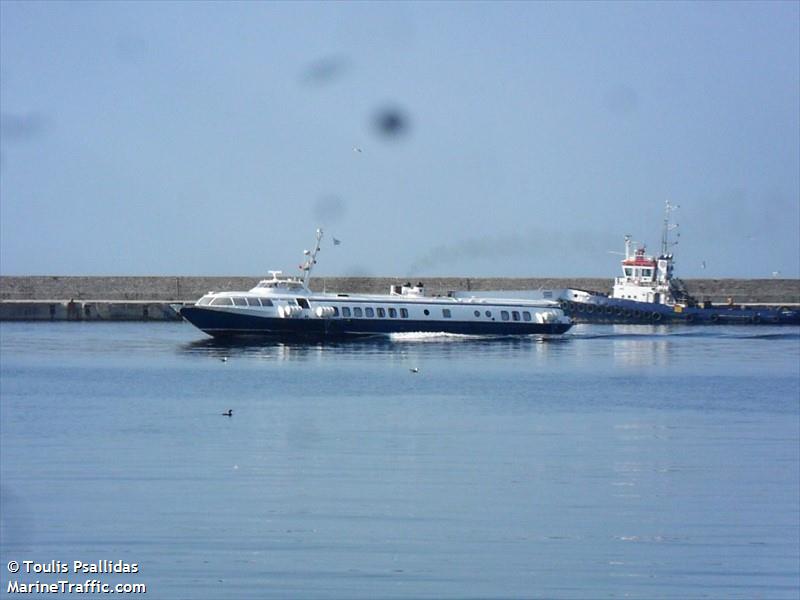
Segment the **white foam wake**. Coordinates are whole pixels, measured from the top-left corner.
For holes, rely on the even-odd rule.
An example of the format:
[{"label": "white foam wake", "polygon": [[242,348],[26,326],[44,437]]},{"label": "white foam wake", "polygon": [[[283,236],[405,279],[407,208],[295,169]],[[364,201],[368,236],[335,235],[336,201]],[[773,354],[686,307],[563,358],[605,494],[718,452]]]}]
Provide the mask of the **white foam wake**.
[{"label": "white foam wake", "polygon": [[461,334],[442,332],[423,332],[406,332],[390,333],[389,336],[392,341],[403,342],[411,341],[415,342],[424,341],[434,341],[451,340],[453,341],[478,339],[488,337],[484,335]]}]

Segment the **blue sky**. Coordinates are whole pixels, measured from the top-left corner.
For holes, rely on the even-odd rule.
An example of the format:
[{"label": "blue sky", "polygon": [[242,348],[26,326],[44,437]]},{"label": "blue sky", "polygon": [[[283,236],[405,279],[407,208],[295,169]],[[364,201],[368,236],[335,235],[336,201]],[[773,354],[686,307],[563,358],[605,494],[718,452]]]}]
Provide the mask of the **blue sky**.
[{"label": "blue sky", "polygon": [[[270,269],[295,270],[318,225],[326,230],[318,275],[609,276],[616,274],[623,236],[629,233],[657,251],[664,201],[679,203],[680,243],[675,249],[678,274],[687,277],[799,277],[800,273],[800,6],[798,2],[664,3],[478,3],[399,3],[1,2],[0,7],[0,270],[1,274],[259,275]],[[399,127],[387,131],[376,124],[388,114]]]}]

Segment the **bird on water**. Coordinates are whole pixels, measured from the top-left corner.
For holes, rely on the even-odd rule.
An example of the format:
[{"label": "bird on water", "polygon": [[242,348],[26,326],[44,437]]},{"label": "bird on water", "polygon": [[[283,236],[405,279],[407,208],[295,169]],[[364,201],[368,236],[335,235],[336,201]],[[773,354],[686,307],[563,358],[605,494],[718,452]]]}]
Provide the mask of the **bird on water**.
[{"label": "bird on water", "polygon": [[412,373],[417,373],[419,372],[419,368],[415,367],[414,368],[410,368],[409,371]]},{"label": "bird on water", "polygon": [[233,415],[233,410],[231,409],[229,409],[225,412],[221,413],[222,416],[232,417]]}]

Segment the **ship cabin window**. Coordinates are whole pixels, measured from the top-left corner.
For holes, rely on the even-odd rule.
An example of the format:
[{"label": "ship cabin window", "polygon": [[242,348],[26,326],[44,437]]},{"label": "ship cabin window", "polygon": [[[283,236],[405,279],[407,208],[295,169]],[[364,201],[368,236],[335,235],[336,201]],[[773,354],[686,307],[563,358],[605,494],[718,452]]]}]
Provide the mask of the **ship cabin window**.
[{"label": "ship cabin window", "polygon": [[625,276],[630,277],[634,276],[633,275],[633,269],[629,267],[625,267],[624,270]]},{"label": "ship cabin window", "polygon": [[523,320],[527,322],[530,322],[531,320],[531,314],[527,311],[523,311],[522,316],[523,314]]},{"label": "ship cabin window", "polygon": [[204,296],[198,300],[196,304],[199,305],[209,305],[211,302],[211,297],[207,296]]},{"label": "ship cabin window", "polygon": [[428,309],[423,309],[425,310],[423,311],[426,316],[427,316],[431,313],[430,312]]},{"label": "ship cabin window", "polygon": [[390,318],[397,318],[397,310],[394,308],[390,308],[389,307],[388,312]]},{"label": "ship cabin window", "polygon": [[519,321],[520,319],[520,313],[517,311],[512,311],[512,317],[514,321]]},{"label": "ship cabin window", "polygon": [[248,297],[247,299],[246,297],[247,305],[252,307],[254,306],[259,307],[261,306],[259,300],[256,298]]},{"label": "ship cabin window", "polygon": [[265,307],[273,306],[272,300],[271,300],[267,298],[260,298],[261,305]]},{"label": "ship cabin window", "polygon": [[365,310],[365,316],[369,318],[373,318],[374,316],[374,311],[372,307],[366,307]]},{"label": "ship cabin window", "polygon": [[229,297],[216,297],[211,301],[211,305],[218,306],[228,306],[233,305],[233,300]]},{"label": "ship cabin window", "polygon": [[486,312],[485,310],[485,314],[487,318],[491,318],[492,316],[492,315],[491,311],[487,310]]},{"label": "ship cabin window", "polygon": [[449,309],[444,309],[442,310],[443,318],[451,318],[451,310]]},{"label": "ship cabin window", "polygon": [[299,298],[298,297],[297,302],[301,307],[305,309],[309,309],[311,307],[310,306],[307,299],[303,298]]},{"label": "ship cabin window", "polygon": [[247,302],[245,298],[243,297],[234,297],[233,299],[234,305],[239,306],[247,306]]},{"label": "ship cabin window", "polygon": [[652,269],[648,268],[642,270],[642,277],[644,278],[648,278],[648,279],[652,277]]},{"label": "ship cabin window", "polygon": [[474,312],[474,316],[477,318],[481,317],[480,316],[480,311],[476,310]]},{"label": "ship cabin window", "polygon": [[504,310],[502,311],[501,312],[501,317],[503,321],[508,321],[510,317],[509,312]]},{"label": "ship cabin window", "polygon": [[378,307],[376,310],[379,318],[385,318],[386,316],[386,312],[384,308]]},{"label": "ship cabin window", "polygon": [[342,316],[346,318],[349,318],[351,315],[351,311],[349,307],[342,307]]},{"label": "ship cabin window", "polygon": [[400,314],[402,318],[408,318],[409,316],[408,310],[405,308],[401,308],[400,310]]},{"label": "ship cabin window", "polygon": [[338,317],[339,315],[339,311],[338,307],[334,306],[332,307],[333,311],[333,315],[334,317]]},{"label": "ship cabin window", "polygon": [[354,317],[361,317],[363,316],[363,312],[361,307],[355,307],[353,310]]}]

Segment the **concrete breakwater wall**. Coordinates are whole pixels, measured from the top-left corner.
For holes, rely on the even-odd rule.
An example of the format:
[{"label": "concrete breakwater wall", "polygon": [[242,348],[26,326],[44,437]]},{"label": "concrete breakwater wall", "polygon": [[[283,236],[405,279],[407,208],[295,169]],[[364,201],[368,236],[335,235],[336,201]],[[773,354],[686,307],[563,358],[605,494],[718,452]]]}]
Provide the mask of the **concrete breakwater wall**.
[{"label": "concrete breakwater wall", "polygon": [[36,300],[0,300],[0,321],[171,321],[182,320],[172,303],[139,301],[139,302],[126,301]]},{"label": "concrete breakwater wall", "polygon": [[[131,277],[101,276],[91,277],[69,276],[0,276],[0,320],[171,320],[180,318],[170,304],[193,302],[208,291],[247,290],[254,286],[260,278],[256,276],[214,277]],[[684,281],[690,293],[700,300],[724,303],[730,298],[736,303],[785,305],[800,304],[800,279],[690,279]],[[613,282],[610,278],[483,278],[429,277],[414,280],[423,282],[429,294],[444,294],[451,290],[506,290],[575,288],[608,293]],[[385,277],[320,277],[311,279],[311,288],[316,291],[338,291],[354,293],[387,293],[390,285],[406,282],[407,278]]]}]

